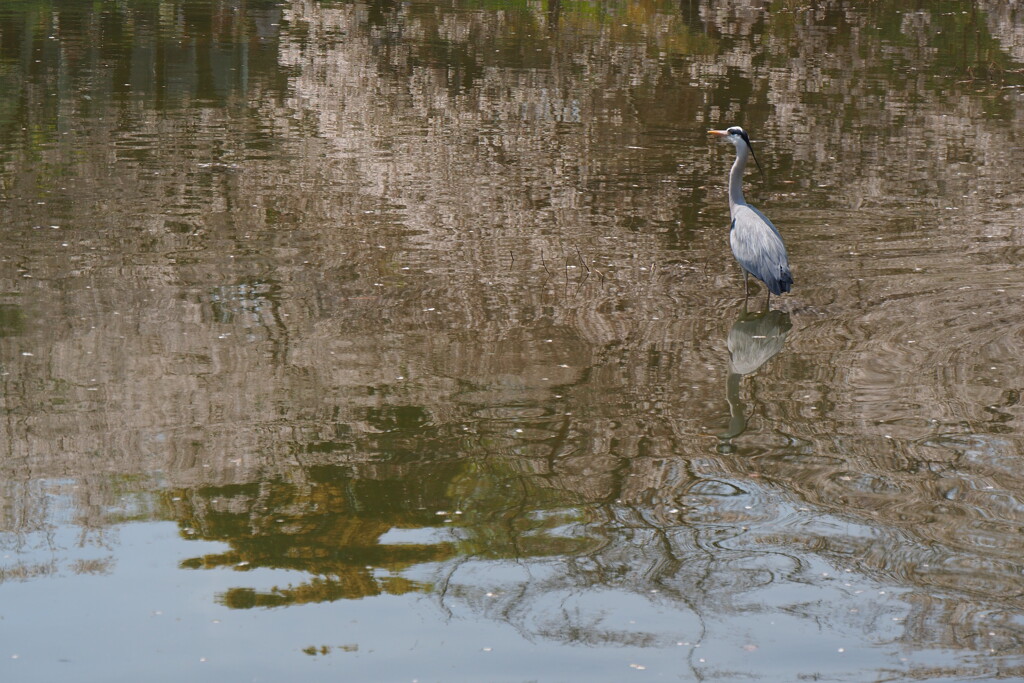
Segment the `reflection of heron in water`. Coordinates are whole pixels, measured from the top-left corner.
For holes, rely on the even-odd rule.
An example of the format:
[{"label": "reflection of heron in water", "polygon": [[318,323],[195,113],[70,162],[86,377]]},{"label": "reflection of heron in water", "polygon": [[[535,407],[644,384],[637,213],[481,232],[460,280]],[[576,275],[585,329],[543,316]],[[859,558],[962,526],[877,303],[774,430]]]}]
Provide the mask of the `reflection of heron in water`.
[{"label": "reflection of heron in water", "polygon": [[740,397],[740,384],[743,376],[753,373],[782,350],[786,337],[792,326],[788,313],[777,310],[749,313],[744,305],[744,310],[733,324],[728,334],[727,343],[730,355],[729,372],[727,380],[727,398],[730,408],[730,418],[728,430],[718,436],[725,442],[745,432],[747,422],[744,405]]}]

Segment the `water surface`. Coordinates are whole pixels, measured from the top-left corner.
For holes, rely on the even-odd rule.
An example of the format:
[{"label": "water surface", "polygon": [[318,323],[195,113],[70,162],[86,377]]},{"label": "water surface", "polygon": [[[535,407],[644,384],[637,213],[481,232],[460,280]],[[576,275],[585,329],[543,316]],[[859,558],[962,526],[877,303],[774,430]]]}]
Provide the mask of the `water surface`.
[{"label": "water surface", "polygon": [[[4,412],[0,486],[0,671],[5,680],[508,680],[983,680],[1024,678],[1024,461],[1021,150],[1024,139],[1024,16],[1015,2],[533,3],[166,0],[104,3],[16,0],[0,7],[0,373]],[[725,182],[733,151],[705,131],[737,124],[750,130],[765,173],[747,172],[746,193],[783,231],[797,284],[762,316],[763,289],[744,302],[742,274],[729,252]]]}]

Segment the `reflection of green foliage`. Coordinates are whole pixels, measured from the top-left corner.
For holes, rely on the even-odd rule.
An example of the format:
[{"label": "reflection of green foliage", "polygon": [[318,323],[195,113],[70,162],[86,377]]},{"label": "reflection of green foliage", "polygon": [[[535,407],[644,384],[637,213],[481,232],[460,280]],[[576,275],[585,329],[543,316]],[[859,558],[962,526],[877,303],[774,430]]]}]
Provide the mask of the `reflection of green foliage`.
[{"label": "reflection of green foliage", "polygon": [[[556,533],[561,529],[581,526],[584,517],[578,508],[572,507],[563,490],[531,487],[525,492],[522,487],[530,480],[518,477],[512,472],[501,474],[491,471],[492,464],[471,463],[454,478],[449,488],[452,499],[460,501],[465,517],[460,522],[465,533],[458,547],[461,554],[475,557],[504,558],[535,557],[578,554],[594,546],[594,541],[589,537]],[[507,481],[517,482],[515,486],[504,486]]]},{"label": "reflection of green foliage", "polygon": [[[565,507],[565,492],[542,488],[524,493],[522,478],[502,467],[462,459],[446,462],[434,461],[413,471],[404,466],[391,478],[354,477],[346,468],[322,467],[306,469],[303,484],[281,482],[215,487],[176,492],[178,516],[186,538],[225,541],[231,550],[189,559],[180,564],[185,569],[230,568],[241,572],[264,567],[303,571],[315,577],[301,585],[262,591],[241,587],[227,591],[220,599],[226,605],[239,608],[264,607],[429,590],[429,586],[399,575],[414,566],[444,562],[462,554],[488,558],[513,558],[577,554],[594,547],[593,539],[577,536],[583,518],[577,508]],[[391,530],[424,531],[392,544],[380,539]],[[395,421],[409,429],[420,422],[421,414],[413,412]],[[386,570],[388,575],[376,576],[376,568]]]},{"label": "reflection of green foliage", "polygon": [[431,584],[418,583],[400,579],[389,579],[382,581],[375,581],[367,572],[365,576],[350,575],[340,578],[315,578],[304,584],[296,587],[280,588],[275,587],[269,591],[260,592],[247,588],[233,588],[218,597],[218,601],[228,607],[236,609],[246,609],[258,607],[275,607],[298,604],[329,602],[345,599],[358,599],[383,593],[399,595],[411,592],[430,592]]},{"label": "reflection of green foliage", "polygon": [[[886,54],[887,69],[880,76],[899,74],[906,68],[925,69],[925,73],[935,76],[964,76],[972,66],[991,67],[1001,72],[1015,70],[1015,64],[1000,48],[1000,44],[988,31],[984,14],[956,0],[947,0],[929,3],[925,6],[915,3],[897,2],[867,2],[855,16],[857,22],[855,26],[842,8],[815,10],[799,0],[785,0],[772,6],[768,31],[781,42],[790,43],[797,27],[805,23],[805,12],[813,11],[831,12],[823,19],[816,22],[833,28],[833,42],[841,44],[849,40],[856,29],[862,58],[867,62],[878,62],[877,48],[881,45],[905,50],[889,50]],[[912,27],[919,26],[927,43],[919,44],[920,37],[913,28],[907,29],[908,21]],[[918,60],[927,56],[928,64]]]},{"label": "reflection of green foliage", "polygon": [[301,649],[303,653],[311,656],[322,655],[328,655],[334,650],[339,650],[343,652],[357,652],[359,648],[357,644],[345,644],[334,647],[327,645],[316,646],[312,645]]},{"label": "reflection of green foliage", "polygon": [[419,406],[390,406],[382,409],[372,409],[367,412],[366,420],[377,429],[384,432],[404,430],[420,430],[430,422],[429,415],[425,409]]},{"label": "reflection of green foliage", "polygon": [[2,11],[0,11],[0,16],[17,12],[34,11],[38,13],[51,10],[55,0],[5,0]]},{"label": "reflection of green foliage", "polygon": [[[255,29],[252,18],[260,12],[280,11],[274,0],[247,0],[244,12],[230,11],[219,2],[193,2],[186,0],[131,0],[124,2],[75,2],[71,0],[4,0],[0,5],[0,135],[19,134],[24,147],[51,145],[58,139],[58,124],[67,129],[68,114],[86,119],[109,104],[129,98],[163,108],[179,99],[228,103],[236,93],[262,82],[273,84],[280,79],[275,41],[250,41]],[[197,38],[204,49],[192,50],[181,47]],[[57,97],[40,97],[40,93],[56,93]]]},{"label": "reflection of green foliage", "polygon": [[[283,91],[289,85],[274,40],[252,41],[257,13],[280,10],[275,0],[249,0],[239,13],[231,3],[178,0],[133,0],[86,3],[55,0],[7,0],[0,4],[0,148],[5,135],[19,135],[19,148],[35,156],[33,165],[43,187],[54,185],[61,172],[39,163],[39,152],[59,140],[59,121],[66,131],[68,115],[85,119],[127,98],[163,109],[178,101],[197,101],[229,105],[261,83],[271,92]],[[598,33],[619,44],[643,43],[650,54],[672,62],[694,55],[716,55],[733,44],[701,24],[701,17],[678,3],[661,0],[590,2],[467,0],[440,8],[432,3],[379,0],[368,5],[368,24],[383,27],[414,21],[422,38],[406,42],[405,65],[397,61],[390,47],[379,52],[381,76],[403,79],[415,68],[444,68],[450,95],[457,96],[476,86],[489,66],[510,69],[546,69],[552,66],[552,54],[582,46],[579,36]],[[764,14],[762,45],[795,45],[794,34],[829,26],[828,51],[860,50],[866,63],[875,63],[877,72],[865,74],[880,91],[893,88],[907,91],[906,75],[914,68],[924,75],[928,90],[949,90],[949,80],[1020,83],[1019,69],[988,30],[985,14],[951,0],[921,6],[905,2],[872,2],[851,13],[842,3],[810,5],[796,0],[782,0]],[[447,20],[453,16],[470,28],[463,38],[454,38]],[[908,17],[924,16],[923,39],[905,26]],[[765,54],[772,66],[783,66],[794,54]],[[305,41],[301,26],[284,26],[294,40]],[[1008,100],[983,101],[985,107],[1009,107]],[[201,50],[181,49],[192,40],[205,47]],[[57,93],[57,97],[38,98],[40,92]]]},{"label": "reflection of green foliage", "polygon": [[183,524],[198,532],[188,537],[223,540],[231,546],[231,551],[186,560],[181,566],[192,569],[227,567],[243,570],[260,567],[284,568],[305,571],[317,577],[302,585],[262,592],[244,588],[233,589],[222,596],[223,603],[233,607],[273,606],[287,604],[355,598],[387,592],[400,593],[427,588],[402,579],[375,577],[367,567],[384,567],[397,572],[413,565],[451,558],[455,549],[448,542],[381,544],[380,537],[393,528],[416,528],[438,523],[437,518],[411,504],[410,483],[404,480],[362,481],[336,475],[340,472],[321,469],[310,472],[314,480],[305,485],[277,482],[248,486],[212,487],[181,495],[181,512],[191,511]]},{"label": "reflection of green foliage", "polygon": [[24,312],[20,306],[9,304],[0,304],[0,337],[5,337],[18,336],[24,333],[26,324]]}]

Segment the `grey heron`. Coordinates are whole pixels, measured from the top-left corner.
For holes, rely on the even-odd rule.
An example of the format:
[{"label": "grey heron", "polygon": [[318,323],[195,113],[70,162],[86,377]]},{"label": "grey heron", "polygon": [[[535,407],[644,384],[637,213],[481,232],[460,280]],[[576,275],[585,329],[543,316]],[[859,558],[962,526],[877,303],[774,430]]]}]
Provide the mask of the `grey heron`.
[{"label": "grey heron", "polygon": [[745,291],[749,297],[748,275],[752,274],[767,286],[766,309],[769,305],[771,293],[778,295],[791,290],[793,280],[785,247],[779,231],[765,215],[745,201],[742,190],[742,175],[749,157],[753,156],[760,171],[760,166],[753,151],[748,134],[738,125],[724,130],[709,130],[709,134],[721,137],[735,146],[736,158],[730,172],[728,192],[731,217],[730,242],[732,252],[744,271]]}]

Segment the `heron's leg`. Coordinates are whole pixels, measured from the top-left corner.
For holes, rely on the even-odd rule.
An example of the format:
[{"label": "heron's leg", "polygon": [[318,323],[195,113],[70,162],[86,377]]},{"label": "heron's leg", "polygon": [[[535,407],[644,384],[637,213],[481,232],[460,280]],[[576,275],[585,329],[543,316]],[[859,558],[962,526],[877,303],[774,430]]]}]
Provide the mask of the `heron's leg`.
[{"label": "heron's leg", "polygon": [[745,301],[749,296],[749,285],[748,280],[749,274],[745,269],[744,271],[745,296]]},{"label": "heron's leg", "polygon": [[767,294],[765,306],[765,311],[771,310],[770,309],[770,301],[771,291],[772,290],[768,289]]}]

